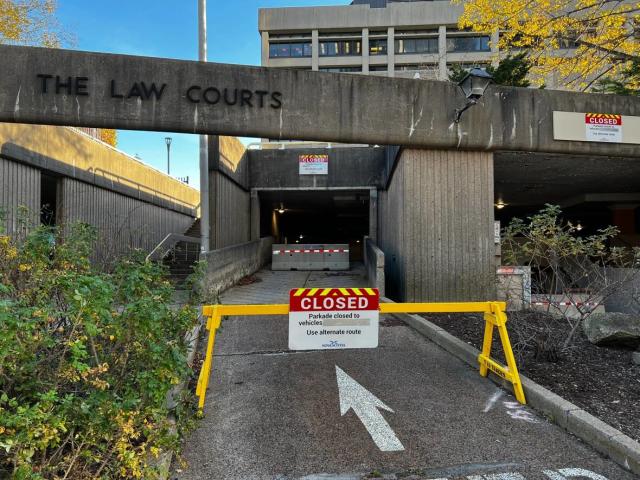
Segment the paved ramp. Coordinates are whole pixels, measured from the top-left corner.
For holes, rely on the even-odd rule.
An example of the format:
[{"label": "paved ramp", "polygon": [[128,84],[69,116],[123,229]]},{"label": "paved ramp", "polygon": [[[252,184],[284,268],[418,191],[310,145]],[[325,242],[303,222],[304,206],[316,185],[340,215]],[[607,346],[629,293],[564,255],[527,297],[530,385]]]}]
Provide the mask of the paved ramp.
[{"label": "paved ramp", "polygon": [[[216,342],[216,353],[203,421],[187,441],[184,457],[188,467],[175,471],[173,478],[184,480],[207,479],[340,479],[379,478],[496,480],[569,479],[626,480],[636,478],[573,437],[516,402],[514,398],[481,377],[475,371],[392,317],[381,317],[380,344],[378,349],[295,352],[287,351],[287,318],[267,317],[235,317],[225,320]],[[232,288],[222,296],[223,303],[287,303],[289,288],[323,286],[366,287],[361,272],[274,272],[262,270],[257,283]],[[351,409],[341,417],[335,366],[394,411],[379,410],[404,450],[382,452],[376,445],[361,420]],[[372,428],[386,428],[381,423]]]}]

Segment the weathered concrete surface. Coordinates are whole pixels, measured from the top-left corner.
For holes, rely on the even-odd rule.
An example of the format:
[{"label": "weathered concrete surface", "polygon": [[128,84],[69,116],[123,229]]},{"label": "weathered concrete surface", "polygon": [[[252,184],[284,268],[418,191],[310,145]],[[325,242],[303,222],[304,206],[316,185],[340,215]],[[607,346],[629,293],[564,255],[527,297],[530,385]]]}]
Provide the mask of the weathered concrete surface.
[{"label": "weathered concrete surface", "polygon": [[[501,87],[492,87],[478,105],[466,113],[460,125],[453,124],[455,109],[465,104],[462,92],[452,83],[243,66],[3,45],[0,51],[0,121],[128,129],[235,135],[280,139],[322,140],[343,142],[415,146],[419,147],[530,151],[640,156],[640,146],[617,144],[612,145],[553,140],[552,115],[553,110],[583,112],[613,112],[625,115],[640,115],[640,98]],[[144,82],[147,91],[153,82],[159,90],[166,84],[161,96],[144,93],[140,82]],[[42,94],[42,81],[38,74],[54,76],[48,82],[48,93]],[[72,86],[55,88],[55,76],[61,76],[57,83],[66,83],[71,76]],[[218,88],[209,92],[210,105],[201,100],[204,89]],[[191,94],[198,103],[187,100],[189,87],[200,87]]]},{"label": "weathered concrete surface", "polygon": [[[382,147],[358,147],[338,148],[288,148],[284,150],[249,150],[248,154],[250,166],[250,183],[252,188],[310,188],[333,187],[378,187],[382,189],[385,185],[386,149]],[[329,155],[328,175],[299,175],[299,156],[304,154]]]},{"label": "weathered concrete surface", "polygon": [[265,237],[258,240],[210,251],[202,254],[202,258],[207,262],[207,268],[204,280],[203,290],[207,296],[214,296],[234,284],[243,277],[253,273],[270,261],[273,237]]},{"label": "weathered concrete surface", "polygon": [[364,255],[366,276],[370,287],[377,288],[381,296],[385,296],[385,255],[370,238],[366,237],[364,243]]},{"label": "weathered concrete surface", "polygon": [[494,216],[493,175],[493,158],[490,152],[468,152],[403,149],[388,190],[379,193],[378,247],[385,253],[385,272],[388,297],[398,301],[481,301],[495,299],[495,247],[493,241]]},{"label": "weathered concrete surface", "polygon": [[[216,342],[216,352],[204,420],[187,441],[184,457],[188,466],[174,471],[173,477],[181,480],[210,479],[357,479],[374,471],[418,479],[451,479],[483,474],[518,472],[524,477],[506,476],[485,477],[490,479],[549,480],[541,471],[563,468],[583,468],[602,475],[609,480],[631,480],[635,477],[528,409],[514,404],[514,399],[477,374],[477,370],[470,368],[396,319],[383,319],[380,334],[380,347],[376,349],[293,353],[287,351],[287,321],[285,317],[235,317],[225,320]],[[336,382],[336,364],[395,411],[382,413],[406,449],[400,452],[380,452],[352,410],[341,417]],[[222,297],[224,303],[285,302],[289,288],[305,286],[365,286],[365,277],[302,272],[272,272],[264,270],[258,273],[261,282],[228,290]]]}]

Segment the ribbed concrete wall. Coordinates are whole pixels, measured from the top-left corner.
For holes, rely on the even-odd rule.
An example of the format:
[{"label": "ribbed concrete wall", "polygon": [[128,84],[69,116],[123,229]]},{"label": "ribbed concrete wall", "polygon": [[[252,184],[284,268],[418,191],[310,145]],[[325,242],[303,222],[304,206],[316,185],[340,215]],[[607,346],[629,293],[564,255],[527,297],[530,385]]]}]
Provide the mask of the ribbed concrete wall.
[{"label": "ribbed concrete wall", "polygon": [[16,162],[0,158],[0,233],[6,233],[13,236],[20,231],[19,210],[25,206],[25,211],[28,215],[26,219],[28,223],[39,223],[39,216],[41,192],[41,176],[39,170]]},{"label": "ribbed concrete wall", "polygon": [[494,295],[492,287],[493,277],[493,158],[491,153],[405,149],[401,154],[397,168],[387,191],[380,192],[379,202],[379,245],[385,254],[385,272],[388,296],[394,299],[408,301],[443,301],[488,300]]},{"label": "ribbed concrete wall", "polygon": [[168,233],[183,233],[195,221],[193,217],[173,211],[69,178],[63,178],[61,184],[60,223],[66,225],[76,222],[87,223],[97,228],[99,236],[95,261],[108,263],[120,254],[126,253],[135,248],[149,253]]},{"label": "ribbed concrete wall", "polygon": [[243,189],[236,183],[220,172],[210,172],[211,184],[210,191],[212,219],[211,244],[212,249],[218,249],[250,241],[250,192]]}]

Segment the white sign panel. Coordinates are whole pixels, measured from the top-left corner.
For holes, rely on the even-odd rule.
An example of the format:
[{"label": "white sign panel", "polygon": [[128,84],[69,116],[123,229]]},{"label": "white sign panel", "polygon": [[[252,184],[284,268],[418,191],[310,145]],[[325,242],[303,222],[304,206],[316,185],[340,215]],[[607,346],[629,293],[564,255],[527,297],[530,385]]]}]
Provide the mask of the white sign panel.
[{"label": "white sign panel", "polygon": [[290,295],[289,334],[289,349],[294,350],[311,350],[361,348],[376,348],[378,344],[379,322],[379,293],[377,289],[363,288],[300,288],[291,290]]},{"label": "white sign panel", "polygon": [[553,135],[555,140],[562,140],[588,142],[607,143],[640,144],[640,117],[606,113],[586,113],[553,111]]},{"label": "white sign panel", "polygon": [[299,155],[299,175],[327,175],[328,173],[329,156],[325,154],[321,155]]}]

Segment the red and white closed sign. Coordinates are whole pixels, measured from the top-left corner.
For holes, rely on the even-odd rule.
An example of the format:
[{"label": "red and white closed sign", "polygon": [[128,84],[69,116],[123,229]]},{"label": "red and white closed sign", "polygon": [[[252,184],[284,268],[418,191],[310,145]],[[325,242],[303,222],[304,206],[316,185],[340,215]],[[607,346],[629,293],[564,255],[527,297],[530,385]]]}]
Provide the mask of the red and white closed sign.
[{"label": "red and white closed sign", "polygon": [[622,116],[615,114],[585,113],[586,138],[588,141],[607,142],[619,143],[622,142]]},{"label": "red and white closed sign", "polygon": [[379,317],[379,293],[377,289],[365,288],[299,288],[290,290],[289,336],[289,349],[296,350],[362,348],[374,348],[378,346]]},{"label": "red and white closed sign", "polygon": [[306,154],[302,155],[299,155],[299,175],[327,175],[328,173],[329,156],[325,154]]}]

